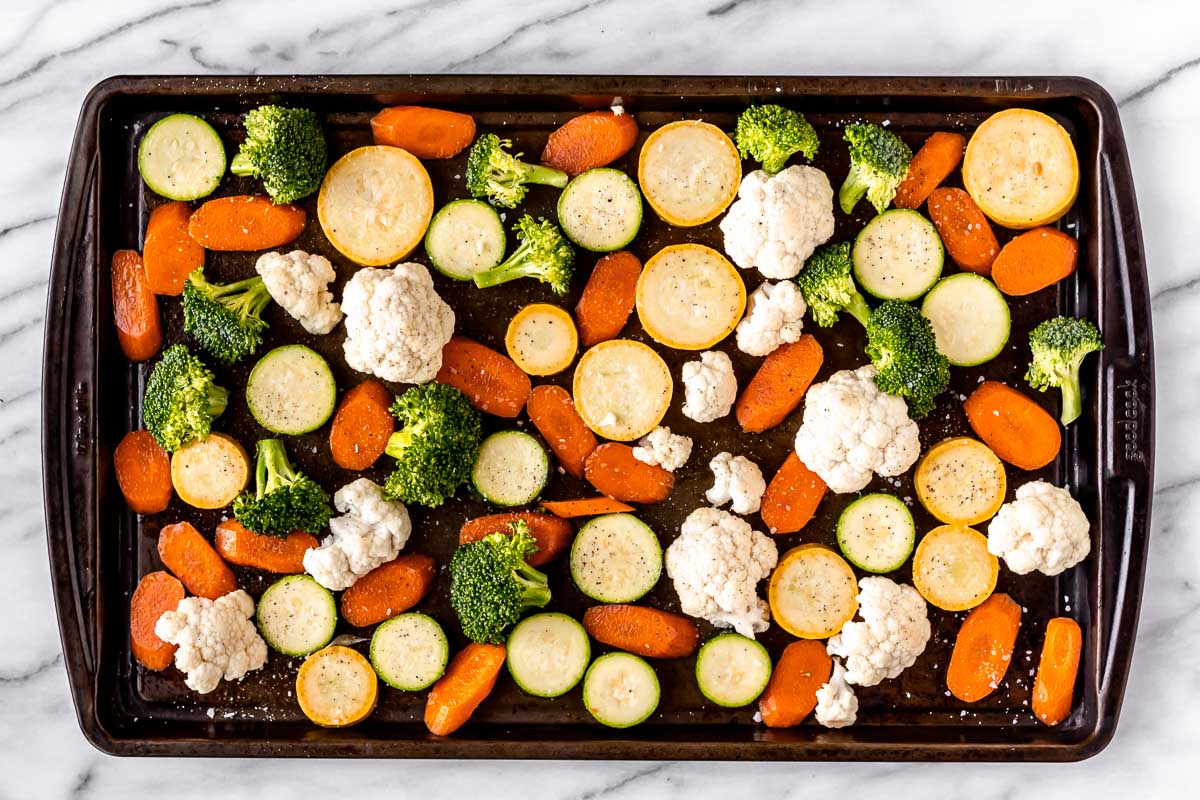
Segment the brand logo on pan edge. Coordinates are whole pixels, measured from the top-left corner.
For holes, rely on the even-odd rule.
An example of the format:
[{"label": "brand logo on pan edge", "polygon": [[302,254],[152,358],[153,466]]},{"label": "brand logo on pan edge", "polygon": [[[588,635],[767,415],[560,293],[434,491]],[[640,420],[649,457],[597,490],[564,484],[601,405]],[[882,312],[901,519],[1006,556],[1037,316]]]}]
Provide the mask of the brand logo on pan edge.
[{"label": "brand logo on pan edge", "polygon": [[1124,379],[1116,384],[1117,396],[1115,406],[1116,417],[1115,424],[1120,432],[1124,459],[1129,462],[1143,463],[1145,459],[1139,445],[1141,422],[1141,409],[1142,403],[1140,395],[1142,387],[1138,381],[1131,379]]}]

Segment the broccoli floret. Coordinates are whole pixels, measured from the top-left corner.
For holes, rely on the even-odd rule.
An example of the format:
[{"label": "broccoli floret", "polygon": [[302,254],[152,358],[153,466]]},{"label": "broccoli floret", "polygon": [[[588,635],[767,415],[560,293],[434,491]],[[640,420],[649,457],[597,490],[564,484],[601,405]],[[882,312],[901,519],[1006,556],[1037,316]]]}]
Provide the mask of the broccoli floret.
[{"label": "broccoli floret", "polygon": [[327,166],[327,144],[317,115],[310,110],[267,105],[251,110],[244,118],[246,138],[230,165],[230,171],[235,175],[261,178],[265,189],[275,204],[290,203],[313,193],[319,188]]},{"label": "broccoli floret", "polygon": [[839,312],[847,312],[865,326],[872,311],[857,288],[852,276],[851,242],[824,245],[816,249],[796,279],[810,313],[820,327],[830,327],[837,321]]},{"label": "broccoli floret", "polygon": [[256,456],[255,490],[242,493],[235,501],[233,508],[235,518],[246,528],[258,534],[285,538],[293,531],[300,530],[315,534],[326,527],[330,518],[329,495],[316,483],[292,466],[282,442],[276,439],[268,439],[257,442]]},{"label": "broccoli floret", "polygon": [[520,244],[504,262],[491,269],[475,274],[474,281],[477,287],[489,287],[524,277],[532,277],[550,285],[555,294],[562,295],[567,293],[574,270],[574,253],[573,249],[557,225],[547,219],[537,223],[530,215],[526,214],[519,219],[514,228]]},{"label": "broccoli floret", "polygon": [[866,352],[879,371],[874,381],[882,392],[903,397],[908,403],[910,416],[915,419],[924,418],[934,407],[937,396],[947,387],[950,375],[948,361],[937,349],[935,336],[931,323],[912,305],[899,301],[889,300],[880,305],[869,317],[866,327],[868,342]]},{"label": "broccoli floret", "polygon": [[899,186],[906,176],[912,156],[911,150],[897,135],[876,124],[850,124],[845,127],[844,138],[848,142],[851,164],[849,172],[839,191],[839,202],[842,212],[848,214],[865,194],[878,213],[882,213],[892,201]]},{"label": "broccoli floret", "polygon": [[523,200],[527,192],[527,184],[536,184],[564,188],[568,181],[568,175],[564,171],[519,161],[520,154],[513,155],[506,149],[513,143],[494,134],[484,134],[476,141],[469,154],[467,166],[467,187],[475,198],[487,198],[496,206],[514,208]]},{"label": "broccoli floret", "polygon": [[790,156],[798,152],[810,161],[815,155],[819,146],[819,139],[814,129],[800,113],[777,105],[768,104],[751,106],[741,113],[736,124],[735,137],[740,155],[744,158],[753,158],[761,162],[763,171],[774,174],[782,170]]},{"label": "broccoli floret", "polygon": [[386,480],[383,491],[389,498],[431,507],[438,507],[468,480],[482,440],[482,417],[459,389],[445,384],[430,383],[413,387],[397,398],[391,410],[403,427],[390,437],[385,452],[396,460],[395,469]]},{"label": "broccoli floret", "polygon": [[167,348],[149,376],[143,401],[143,418],[147,429],[165,450],[174,451],[191,442],[205,438],[210,433],[213,420],[224,412],[228,401],[228,391],[215,383],[215,376],[198,357],[192,355],[186,345],[178,344]]},{"label": "broccoli floret", "polygon": [[202,266],[193,271],[185,282],[182,301],[185,332],[193,336],[203,349],[223,364],[231,365],[254,353],[261,343],[263,331],[268,325],[260,316],[271,298],[261,276],[226,284],[209,283],[205,278]]},{"label": "broccoli floret", "polygon": [[1080,365],[1087,354],[1104,349],[1097,327],[1087,320],[1060,316],[1040,323],[1029,335],[1032,359],[1025,377],[1032,387],[1040,391],[1053,387],[1060,388],[1062,396],[1061,421],[1064,426],[1077,419],[1082,412],[1079,379]]},{"label": "broccoli floret", "polygon": [[465,634],[473,641],[494,644],[504,643],[506,630],[515,624],[524,610],[533,607],[543,608],[551,598],[546,575],[526,564],[527,557],[539,549],[523,519],[510,524],[511,534],[500,532],[491,534],[478,541],[460,546],[453,555],[450,564],[451,585],[450,600]]}]

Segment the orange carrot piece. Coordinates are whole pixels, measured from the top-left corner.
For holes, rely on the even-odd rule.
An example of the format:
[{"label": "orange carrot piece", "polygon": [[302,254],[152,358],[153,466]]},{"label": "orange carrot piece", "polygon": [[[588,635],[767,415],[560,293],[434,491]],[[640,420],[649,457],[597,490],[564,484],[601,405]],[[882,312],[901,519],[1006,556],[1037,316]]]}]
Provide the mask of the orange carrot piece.
[{"label": "orange carrot piece", "polygon": [[307,220],[305,209],[292,205],[275,205],[268,197],[256,195],[243,195],[217,198],[204,203],[190,216],[188,230],[191,238],[206,249],[222,251],[259,251],[281,246],[294,241],[303,231]]},{"label": "orange carrot piece", "polygon": [[474,340],[460,336],[453,336],[442,350],[442,365],[435,379],[437,382],[454,386],[464,393],[472,404],[481,411],[505,418],[515,418],[524,407],[531,392],[530,378],[508,357]]},{"label": "orange carrot piece", "polygon": [[680,615],[651,608],[632,605],[614,604],[589,608],[584,614],[582,622],[587,633],[599,642],[645,657],[666,659],[687,657],[693,654],[698,647],[699,631],[694,622]]},{"label": "orange carrot piece", "polygon": [[1078,242],[1074,237],[1050,227],[1039,227],[1025,232],[1010,240],[999,252],[992,267],[992,277],[1000,291],[1011,296],[1024,296],[1050,286],[1071,275],[1076,269],[1078,254]]},{"label": "orange carrot piece", "polygon": [[113,255],[111,264],[113,313],[119,344],[126,357],[131,361],[140,362],[148,360],[158,352],[162,343],[162,329],[157,299],[149,286],[141,256],[134,250],[118,250]]},{"label": "orange carrot piece", "polygon": [[784,344],[767,356],[737,401],[735,411],[737,419],[744,432],[753,433],[765,431],[781,423],[799,404],[823,363],[823,351],[816,339],[805,333],[797,342]]},{"label": "orange carrot piece", "polygon": [[303,557],[307,550],[317,548],[319,543],[316,537],[304,531],[293,531],[284,538],[257,534],[247,529],[234,519],[222,521],[217,527],[214,539],[215,550],[226,562],[240,566],[249,567],[282,574],[295,574],[304,572]]},{"label": "orange carrot piece", "polygon": [[431,733],[442,736],[451,734],[467,722],[476,709],[487,697],[494,687],[505,661],[506,650],[503,645],[470,643],[452,659],[443,677],[434,684],[428,697],[424,717],[425,724]]},{"label": "orange carrot piece", "polygon": [[971,429],[1003,460],[1021,469],[1034,470],[1047,465],[1056,458],[1061,448],[1061,430],[1057,420],[1033,400],[1019,391],[999,382],[986,381],[978,385],[963,405]]},{"label": "orange carrot piece", "polygon": [[786,647],[774,669],[767,687],[758,700],[760,714],[764,724],[773,728],[784,728],[799,725],[817,706],[817,692],[832,674],[832,661],[827,653],[823,642],[814,640],[796,641]]},{"label": "orange carrot piece", "polygon": [[360,578],[341,595],[341,615],[351,625],[357,627],[369,626],[409,610],[422,600],[433,586],[437,571],[436,561],[431,556],[420,554],[405,554],[376,568]]},{"label": "orange carrot piece", "polygon": [[961,269],[984,275],[989,275],[1000,250],[999,244],[988,220],[967,192],[958,188],[943,187],[932,192],[928,199],[928,211],[949,256]]},{"label": "orange carrot piece", "polygon": [[539,549],[527,559],[528,565],[537,567],[549,562],[566,549],[572,540],[574,531],[570,523],[558,517],[538,512],[523,511],[498,513],[465,521],[459,530],[459,545],[477,541],[493,533],[511,534],[511,523],[520,519],[528,525],[530,534],[535,540]]},{"label": "orange carrot piece", "polygon": [[158,541],[158,552],[162,562],[183,584],[191,594],[214,600],[237,589],[236,579],[232,570],[209,543],[190,523],[182,522],[162,527]]},{"label": "orange carrot piece", "polygon": [[906,177],[897,190],[894,200],[896,208],[917,209],[931,194],[961,164],[966,144],[965,137],[958,133],[944,132],[934,132],[911,159]]},{"label": "orange carrot piece", "polygon": [[596,516],[605,514],[630,512],[636,509],[632,506],[605,496],[598,497],[566,500],[560,501],[541,501],[541,506],[553,514],[564,519],[586,516]]},{"label": "orange carrot piece", "polygon": [[329,437],[332,458],[337,465],[344,469],[359,471],[368,469],[382,455],[395,428],[395,420],[390,410],[394,397],[379,380],[367,379],[349,390],[340,401],[331,426]]},{"label": "orange carrot piece", "polygon": [[151,290],[158,295],[178,296],[182,294],[185,281],[191,272],[205,263],[205,249],[189,235],[189,224],[192,213],[190,206],[184,202],[170,202],[156,207],[150,213],[143,250],[144,267]]},{"label": "orange carrot piece", "polygon": [[760,514],[770,533],[776,535],[799,532],[812,519],[819,504],[827,492],[827,487],[824,481],[804,464],[793,450],[787,457],[768,485],[762,497]]},{"label": "orange carrot piece", "polygon": [[539,385],[531,391],[526,404],[526,410],[532,423],[546,442],[562,466],[568,473],[577,478],[583,478],[585,460],[598,444],[596,437],[580,416],[569,392],[562,387],[551,385]]},{"label": "orange carrot piece", "polygon": [[550,134],[541,157],[542,164],[564,171],[573,177],[587,170],[610,164],[628,153],[637,141],[638,133],[637,123],[632,115],[624,113],[618,115],[609,110],[589,112],[571,119]]},{"label": "orange carrot piece", "polygon": [[618,337],[636,303],[636,287],[643,267],[637,257],[627,251],[619,251],[604,256],[595,265],[575,309],[575,316],[581,345],[586,347]]},{"label": "orange carrot piece", "polygon": [[384,109],[372,118],[371,125],[374,143],[402,148],[418,158],[433,159],[445,159],[453,157],[470,145],[475,136],[476,126],[473,117],[467,114],[420,106],[396,106]]},{"label": "orange carrot piece", "polygon": [[957,636],[947,672],[947,687],[954,696],[966,702],[975,702],[984,698],[996,690],[1009,667],[1021,619],[1021,607],[1007,594],[995,593],[971,611],[964,621]]},{"label": "orange carrot piece", "polygon": [[660,467],[642,462],[634,457],[632,447],[621,443],[609,442],[596,447],[585,463],[585,478],[599,491],[605,495],[619,501],[647,504],[660,502],[668,497],[674,486],[674,474]]},{"label": "orange carrot piece", "polygon": [[1070,715],[1082,646],[1082,632],[1077,622],[1070,618],[1058,617],[1050,620],[1047,625],[1032,696],[1032,708],[1036,717],[1050,727],[1059,724]]},{"label": "orange carrot piece", "polygon": [[148,431],[138,430],[126,434],[115,449],[113,456],[114,467],[118,484],[129,508],[136,513],[144,515],[157,513],[166,510],[173,495],[169,456]]},{"label": "orange carrot piece", "polygon": [[132,653],[136,661],[149,670],[160,671],[170,666],[176,649],[175,645],[162,641],[155,633],[156,622],[163,613],[175,610],[185,595],[184,587],[174,576],[162,571],[156,571],[143,576],[132,596],[130,606],[130,632]]}]

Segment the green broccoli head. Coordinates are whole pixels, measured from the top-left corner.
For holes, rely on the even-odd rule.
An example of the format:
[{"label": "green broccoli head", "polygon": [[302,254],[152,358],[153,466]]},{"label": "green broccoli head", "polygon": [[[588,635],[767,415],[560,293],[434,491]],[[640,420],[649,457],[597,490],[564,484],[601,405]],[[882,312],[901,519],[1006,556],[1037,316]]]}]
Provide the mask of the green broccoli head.
[{"label": "green broccoli head", "polygon": [[484,134],[475,142],[469,153],[467,167],[467,187],[475,198],[486,198],[496,206],[514,208],[525,198],[528,183],[564,188],[568,181],[568,175],[563,171],[543,166],[525,163],[519,160],[520,154],[514,155],[507,150],[512,144],[511,140],[501,139],[495,134]]},{"label": "green broccoli head", "polygon": [[330,517],[329,496],[321,487],[291,465],[282,441],[275,439],[267,439],[257,442],[255,484],[254,492],[246,491],[235,500],[233,508],[235,518],[246,528],[258,534],[284,538],[297,529],[315,534],[327,526]]},{"label": "green broccoli head", "polygon": [[492,644],[504,643],[506,630],[517,622],[524,610],[533,607],[543,608],[549,601],[551,594],[545,574],[529,566],[525,559],[539,550],[526,523],[520,519],[511,523],[511,534],[497,532],[475,542],[460,546],[453,555],[450,564],[451,585],[450,600],[465,634],[473,641]]},{"label": "green broccoli head", "polygon": [[167,348],[149,376],[143,401],[143,418],[147,429],[165,450],[174,451],[191,442],[205,438],[210,433],[213,420],[222,414],[228,402],[228,391],[215,384],[215,377],[199,358],[191,354],[186,345],[178,344]]},{"label": "green broccoli head", "polygon": [[431,507],[438,507],[468,480],[482,440],[482,417],[459,389],[445,384],[431,383],[411,387],[394,402],[392,412],[402,426],[389,440],[385,452],[396,460],[395,468],[385,481],[384,492],[389,498]]},{"label": "green broccoli head", "polygon": [[1097,327],[1087,320],[1060,316],[1040,323],[1029,335],[1032,359],[1025,377],[1032,387],[1042,392],[1054,386],[1061,390],[1062,398],[1061,421],[1064,426],[1078,419],[1082,410],[1079,376],[1080,365],[1087,354],[1104,349]]},{"label": "green broccoli head", "polygon": [[795,279],[803,295],[811,315],[820,327],[829,327],[837,321],[839,312],[847,312],[865,326],[871,313],[865,300],[858,290],[852,276],[851,242],[844,242],[819,246],[807,261],[803,269]]},{"label": "green broccoli head", "polygon": [[947,387],[950,375],[947,358],[938,351],[932,325],[914,306],[900,301],[888,300],[873,311],[866,325],[868,341],[866,352],[879,371],[874,381],[882,392],[903,397],[908,403],[910,416],[915,419],[923,418],[934,408],[937,396]]},{"label": "green broccoli head", "polygon": [[842,212],[848,214],[865,194],[878,213],[882,213],[892,201],[899,186],[906,176],[912,156],[910,148],[894,133],[876,124],[850,124],[845,127],[844,138],[848,142],[851,164],[849,172],[839,191],[839,202]]},{"label": "green broccoli head", "polygon": [[230,165],[230,171],[235,175],[261,178],[265,189],[276,204],[289,203],[311,194],[319,188],[327,166],[327,144],[317,115],[310,110],[266,105],[250,111],[245,117],[246,138]]},{"label": "green broccoli head", "polygon": [[202,266],[191,273],[185,283],[182,302],[185,332],[194,337],[202,349],[224,364],[231,365],[254,353],[261,343],[263,331],[268,325],[260,316],[271,298],[262,278],[258,276],[227,284],[210,283],[205,278]]},{"label": "green broccoli head", "polygon": [[504,262],[491,269],[475,274],[474,281],[477,287],[489,287],[524,277],[531,277],[549,285],[555,294],[562,295],[568,293],[574,270],[574,250],[557,225],[548,220],[536,221],[526,213],[518,221],[514,227],[520,244]]},{"label": "green broccoli head", "polygon": [[735,136],[740,155],[744,158],[752,158],[761,162],[763,170],[773,174],[782,170],[791,156],[798,152],[810,161],[815,155],[819,146],[819,139],[812,125],[799,113],[778,105],[768,104],[749,106],[739,117],[736,125]]}]

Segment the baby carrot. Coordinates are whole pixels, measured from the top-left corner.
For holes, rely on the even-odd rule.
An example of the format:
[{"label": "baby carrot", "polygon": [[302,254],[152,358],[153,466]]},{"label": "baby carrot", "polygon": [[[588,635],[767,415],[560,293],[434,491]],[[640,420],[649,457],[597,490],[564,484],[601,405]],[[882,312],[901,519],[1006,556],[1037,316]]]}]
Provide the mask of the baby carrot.
[{"label": "baby carrot", "polygon": [[363,576],[341,595],[341,615],[351,626],[364,627],[377,623],[408,610],[421,601],[433,585],[437,571],[436,561],[431,557],[421,554],[405,554],[372,570]]},{"label": "baby carrot", "polygon": [[566,549],[572,540],[574,531],[570,523],[558,517],[538,512],[523,511],[499,513],[476,518],[464,522],[459,531],[459,544],[469,544],[493,533],[510,534],[512,521],[521,520],[528,524],[530,534],[535,540],[539,549],[527,558],[527,564],[536,567],[546,564]]},{"label": "baby carrot", "polygon": [[636,304],[636,289],[642,266],[637,257],[627,251],[620,251],[603,256],[595,265],[575,309],[575,315],[580,342],[585,347],[618,337]]},{"label": "baby carrot", "polygon": [[157,299],[149,285],[141,257],[135,250],[118,250],[113,255],[111,264],[113,312],[119,344],[126,357],[131,361],[139,362],[148,360],[157,353],[162,343],[161,323]]},{"label": "baby carrot", "polygon": [[963,157],[966,141],[961,134],[946,132],[934,132],[925,142],[910,161],[907,175],[898,188],[893,202],[897,208],[917,209],[930,195],[959,165]]},{"label": "baby carrot", "polygon": [[562,466],[568,473],[577,478],[583,478],[585,460],[598,444],[596,437],[583,421],[576,408],[570,393],[562,387],[551,385],[541,385],[532,389],[525,407],[532,423],[547,443]]},{"label": "baby carrot", "polygon": [[781,423],[799,404],[823,363],[823,352],[815,337],[805,333],[798,341],[783,345],[767,356],[737,401],[735,411],[737,419],[744,432],[753,433],[765,431]]},{"label": "baby carrot", "polygon": [[128,506],[136,513],[145,515],[161,512],[167,508],[173,494],[169,456],[149,432],[142,430],[127,432],[114,451],[113,462],[118,484]]},{"label": "baby carrot", "polygon": [[367,379],[349,390],[340,401],[331,426],[329,438],[331,452],[334,462],[343,469],[360,471],[370,468],[383,453],[395,427],[395,420],[390,410],[394,397],[377,379]]},{"label": "baby carrot", "polygon": [[1024,296],[1045,288],[1071,275],[1076,269],[1078,253],[1078,242],[1074,237],[1050,227],[1039,227],[1025,232],[1010,240],[999,252],[992,267],[992,276],[998,288],[1004,293],[1011,296]]},{"label": "baby carrot", "polygon": [[772,728],[785,728],[797,725],[807,717],[817,705],[817,692],[823,684],[827,682],[832,672],[832,661],[826,651],[824,642],[813,640],[796,641],[786,647],[774,669],[767,687],[759,698],[758,705],[763,723]]},{"label": "baby carrot", "polygon": [[632,448],[624,443],[608,442],[597,447],[589,456],[585,464],[585,478],[600,492],[616,500],[643,504],[656,503],[666,499],[674,487],[674,474],[660,467],[643,462],[634,457]]},{"label": "baby carrot", "polygon": [[935,226],[951,259],[962,269],[984,275],[989,275],[1000,250],[999,244],[988,220],[967,192],[961,189],[944,187],[932,192],[928,199],[929,215]]},{"label": "baby carrot", "polygon": [[483,412],[506,418],[516,417],[524,407],[531,391],[530,378],[508,357],[474,340],[460,336],[453,336],[442,350],[442,365],[435,379],[437,382],[454,386],[464,393],[473,405]]},{"label": "baby carrot", "polygon": [[161,640],[155,633],[155,626],[160,616],[167,611],[173,611],[185,595],[184,587],[176,578],[163,571],[157,571],[148,574],[141,579],[132,596],[130,606],[130,632],[132,653],[136,661],[148,669],[158,671],[166,669],[172,662],[176,646]]},{"label": "baby carrot", "polygon": [[306,224],[306,213],[303,208],[292,205],[276,205],[266,196],[244,195],[217,198],[204,203],[190,216],[188,228],[190,237],[206,249],[221,251],[256,251],[269,249],[287,244],[299,237]]},{"label": "baby carrot", "polygon": [[698,646],[699,632],[694,622],[680,615],[651,608],[633,605],[613,604],[588,608],[581,621],[588,634],[599,642],[645,657],[654,658],[682,658],[692,655]]},{"label": "baby carrot", "polygon": [[632,512],[634,507],[608,497],[600,497],[556,501],[541,501],[542,507],[553,514],[564,519],[586,516],[594,516],[612,513]]},{"label": "baby carrot", "polygon": [[1035,716],[1045,724],[1051,726],[1059,724],[1069,716],[1072,704],[1082,645],[1082,633],[1079,624],[1070,618],[1059,617],[1050,620],[1047,625],[1033,691],[1032,706]]},{"label": "baby carrot", "polygon": [[420,106],[395,106],[384,109],[372,118],[371,125],[374,143],[402,148],[419,158],[432,159],[445,159],[453,157],[470,145],[475,135],[476,128],[474,118],[467,114]]},{"label": "baby carrot", "polygon": [[823,480],[800,460],[792,450],[768,485],[763,495],[760,513],[770,533],[778,535],[799,532],[812,518],[828,488]]},{"label": "baby carrot", "polygon": [[182,202],[169,202],[152,209],[147,226],[143,251],[143,259],[148,282],[152,291],[159,295],[179,296],[182,292],[186,278],[194,269],[205,266],[205,249],[189,235],[189,221],[192,213],[189,204]]},{"label": "baby carrot", "polygon": [[637,141],[638,129],[636,121],[632,115],[623,113],[619,115],[610,110],[589,112],[573,118],[551,133],[540,159],[544,165],[559,169],[573,176],[588,170],[610,164],[629,152]]},{"label": "baby carrot", "polygon": [[1034,401],[1019,391],[999,382],[985,381],[977,386],[964,403],[964,409],[971,428],[1001,459],[1022,469],[1035,470],[1047,465],[1057,457],[1061,447],[1061,431],[1057,420]]},{"label": "baby carrot", "polygon": [[183,584],[191,594],[214,600],[237,589],[236,579],[233,572],[208,542],[190,523],[182,522],[162,527],[158,541],[158,552],[162,562]]},{"label": "baby carrot", "polygon": [[226,562],[240,566],[251,567],[275,573],[295,574],[304,572],[303,557],[307,550],[317,548],[319,543],[315,536],[303,531],[294,531],[283,538],[257,534],[247,529],[234,519],[222,521],[217,527],[213,542],[216,550]]},{"label": "baby carrot", "polygon": [[428,697],[424,715],[424,721],[429,731],[436,735],[448,735],[462,727],[493,689],[505,661],[506,651],[503,645],[470,643],[452,659],[443,677],[434,684]]},{"label": "baby carrot", "polygon": [[947,687],[954,696],[966,702],[975,702],[991,694],[999,685],[1010,664],[1021,618],[1021,607],[1006,594],[995,593],[971,611],[964,621],[957,636],[947,672]]}]

